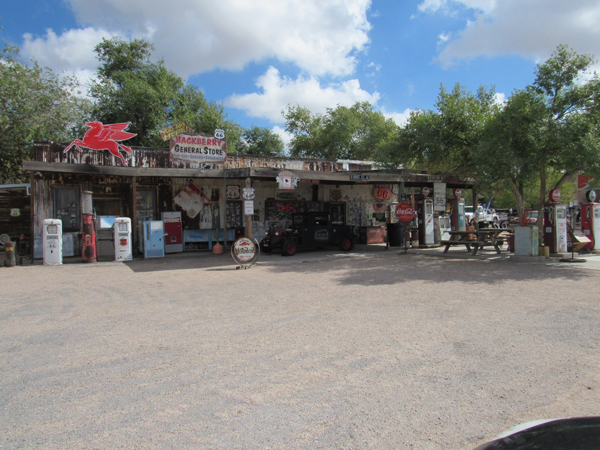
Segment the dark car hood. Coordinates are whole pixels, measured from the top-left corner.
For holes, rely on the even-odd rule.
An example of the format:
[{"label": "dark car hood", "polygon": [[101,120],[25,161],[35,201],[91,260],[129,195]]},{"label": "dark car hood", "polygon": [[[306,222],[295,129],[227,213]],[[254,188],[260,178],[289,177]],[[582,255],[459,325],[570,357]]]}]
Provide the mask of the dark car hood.
[{"label": "dark car hood", "polygon": [[475,450],[578,450],[600,450],[600,417],[580,417],[582,418],[553,419],[540,424],[540,421],[524,424],[512,429],[490,442],[478,446]]}]

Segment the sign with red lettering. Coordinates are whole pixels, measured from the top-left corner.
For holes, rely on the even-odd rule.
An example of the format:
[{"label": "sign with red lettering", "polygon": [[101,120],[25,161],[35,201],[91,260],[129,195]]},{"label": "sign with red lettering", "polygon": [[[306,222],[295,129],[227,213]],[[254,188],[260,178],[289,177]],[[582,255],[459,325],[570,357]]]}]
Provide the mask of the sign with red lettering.
[{"label": "sign with red lettering", "polygon": [[374,197],[378,200],[389,200],[391,197],[391,189],[385,188],[380,188],[376,187],[374,191]]},{"label": "sign with red lettering", "polygon": [[189,162],[223,162],[227,156],[227,150],[226,139],[218,139],[212,136],[208,136],[199,134],[181,134],[170,139],[170,157],[171,161]]},{"label": "sign with red lettering", "polygon": [[409,202],[404,202],[397,205],[396,208],[395,213],[398,218],[400,222],[406,223],[410,222],[413,218],[415,214],[415,210]]}]

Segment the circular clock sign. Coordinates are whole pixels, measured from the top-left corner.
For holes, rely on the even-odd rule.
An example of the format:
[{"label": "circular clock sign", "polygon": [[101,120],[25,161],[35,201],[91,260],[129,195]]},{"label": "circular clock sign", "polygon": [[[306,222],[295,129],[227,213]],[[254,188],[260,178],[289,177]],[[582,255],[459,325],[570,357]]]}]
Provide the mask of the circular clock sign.
[{"label": "circular clock sign", "polygon": [[396,216],[400,222],[406,223],[410,222],[413,218],[415,214],[415,210],[409,202],[404,202],[397,205],[395,211]]}]

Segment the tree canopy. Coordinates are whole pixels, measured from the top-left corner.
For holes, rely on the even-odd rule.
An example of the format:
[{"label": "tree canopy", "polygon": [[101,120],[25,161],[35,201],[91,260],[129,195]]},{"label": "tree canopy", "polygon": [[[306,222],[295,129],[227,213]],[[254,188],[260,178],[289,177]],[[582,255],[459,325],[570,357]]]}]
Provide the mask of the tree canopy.
[{"label": "tree canopy", "polygon": [[228,120],[222,105],[207,101],[200,89],[187,83],[173,72],[167,69],[162,60],[152,61],[151,56],[154,49],[151,44],[141,39],[137,39],[127,42],[117,37],[109,40],[105,39],[95,48],[100,64],[97,71],[98,79],[90,88],[90,93],[94,100],[94,118],[105,123],[132,122],[127,131],[138,134],[128,144],[152,147],[167,147],[168,143],[161,139],[159,131],[167,126],[186,120],[194,133],[213,135],[215,129],[224,129],[228,140],[228,151],[235,153],[237,148],[241,143],[242,127]]},{"label": "tree canopy", "polygon": [[21,161],[29,157],[30,143],[35,140],[68,141],[82,134],[85,129],[84,123],[90,116],[91,103],[81,95],[79,83],[75,77],[60,78],[49,69],[40,67],[36,62],[22,61],[18,48],[8,45],[0,51],[0,182],[6,183],[27,182],[30,178],[21,169]]},{"label": "tree canopy", "polygon": [[368,102],[358,102],[349,107],[339,105],[335,108],[328,108],[325,114],[314,114],[304,107],[296,106],[288,106],[283,112],[286,123],[286,131],[293,135],[290,145],[290,151],[293,156],[332,159],[371,159],[396,133],[397,126],[392,119],[386,119],[382,113],[374,110]]}]

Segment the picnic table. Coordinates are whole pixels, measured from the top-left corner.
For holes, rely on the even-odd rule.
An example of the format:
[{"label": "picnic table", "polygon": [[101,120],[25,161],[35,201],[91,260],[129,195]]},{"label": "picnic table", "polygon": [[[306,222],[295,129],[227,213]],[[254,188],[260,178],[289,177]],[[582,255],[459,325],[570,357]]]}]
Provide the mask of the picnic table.
[{"label": "picnic table", "polygon": [[466,246],[467,251],[471,252],[473,256],[476,255],[478,251],[486,246],[493,246],[498,254],[501,253],[500,247],[508,237],[509,232],[507,230],[499,228],[487,228],[476,231],[448,231],[451,237],[449,240],[442,241],[441,244],[446,246],[443,253],[446,253],[451,246],[462,245]]}]

